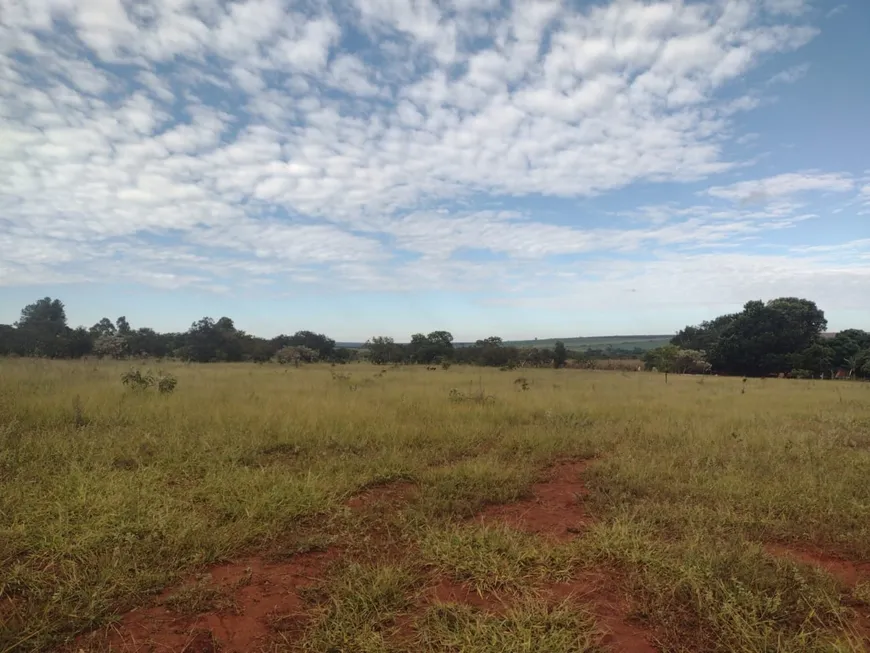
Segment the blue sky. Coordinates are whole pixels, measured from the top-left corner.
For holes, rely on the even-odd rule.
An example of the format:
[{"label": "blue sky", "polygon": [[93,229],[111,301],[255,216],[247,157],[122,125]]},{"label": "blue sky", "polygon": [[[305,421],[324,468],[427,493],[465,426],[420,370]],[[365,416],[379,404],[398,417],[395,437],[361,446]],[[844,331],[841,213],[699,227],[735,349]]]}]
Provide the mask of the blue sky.
[{"label": "blue sky", "polygon": [[870,87],[865,66],[870,59],[870,4],[864,0],[690,0],[573,2],[485,0],[222,1],[218,0],[0,0],[0,322],[13,322],[23,305],[45,295],[62,298],[74,326],[124,314],[133,325],[180,331],[202,316],[231,316],[239,327],[264,336],[310,328],[344,341],[448,328],[460,341],[497,334],[510,338],[670,332],[756,300],[791,294],[813,299],[826,311],[831,329],[870,327]]}]

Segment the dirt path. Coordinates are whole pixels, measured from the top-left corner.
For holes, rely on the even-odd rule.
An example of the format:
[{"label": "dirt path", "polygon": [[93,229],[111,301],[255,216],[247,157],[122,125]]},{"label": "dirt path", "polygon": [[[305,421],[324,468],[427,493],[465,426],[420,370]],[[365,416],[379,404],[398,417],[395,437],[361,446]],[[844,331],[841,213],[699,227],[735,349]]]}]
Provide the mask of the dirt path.
[{"label": "dirt path", "polygon": [[[593,522],[583,503],[588,493],[583,480],[588,460],[558,462],[548,470],[549,479],[533,486],[531,498],[510,504],[490,506],[474,518],[481,523],[504,523],[517,529],[561,542],[576,537]],[[565,583],[553,584],[539,589],[552,600],[575,599],[592,607],[598,623],[606,633],[602,643],[615,653],[654,653],[658,650],[652,643],[652,633],[633,623],[629,617],[630,609],[625,598],[618,593],[619,580],[605,572],[586,572]]]},{"label": "dirt path", "polygon": [[[164,652],[207,653],[253,653],[264,650],[276,632],[302,632],[307,618],[301,592],[324,577],[327,567],[343,555],[340,547],[331,547],[323,551],[298,554],[285,561],[271,562],[259,555],[212,567],[203,577],[162,593],[154,605],[135,609],[125,614],[119,623],[97,632],[79,638],[78,646],[91,646],[87,650],[114,651],[118,653],[160,653]],[[346,506],[357,513],[373,505],[381,506],[403,502],[417,486],[402,482],[368,488],[348,501]],[[195,609],[185,611],[186,604]]]},{"label": "dirt path", "polygon": [[870,562],[858,562],[835,556],[815,548],[778,544],[769,544],[764,547],[771,555],[787,558],[803,564],[811,565],[823,569],[840,582],[849,593],[843,597],[843,602],[854,611],[855,617],[853,623],[856,633],[863,641],[866,650],[870,651],[870,606],[853,598],[852,593],[860,583],[870,583]]},{"label": "dirt path", "polygon": [[549,469],[550,479],[532,486],[532,498],[514,503],[488,507],[476,516],[475,520],[481,523],[490,523],[501,522],[522,531],[536,534],[561,541],[573,539],[591,521],[586,512],[583,501],[588,492],[582,480],[582,474],[587,466],[587,461],[569,461],[554,465]]},{"label": "dirt path", "polygon": [[284,626],[295,619],[304,622],[304,607],[299,591],[321,576],[328,563],[339,557],[335,549],[324,552],[298,555],[286,563],[270,564],[257,557],[211,568],[208,588],[227,600],[222,604],[195,615],[180,614],[164,605],[175,595],[176,590],[164,593],[158,601],[158,605],[134,610],[126,614],[118,627],[109,630],[106,645],[112,650],[134,653],[166,651],[183,651],[202,653],[214,651],[243,653],[255,651],[266,645],[278,622]]},{"label": "dirt path", "polygon": [[[187,653],[254,653],[264,649],[278,632],[291,641],[300,637],[308,621],[302,591],[323,578],[329,565],[347,553],[337,546],[323,551],[300,554],[278,563],[257,556],[214,567],[201,579],[163,593],[152,606],[136,609],[124,615],[118,624],[79,639],[81,650],[110,650],[119,653],[155,653],[183,651]],[[575,537],[592,522],[582,502],[587,494],[582,478],[587,461],[566,461],[549,467],[547,480],[532,486],[532,498],[511,504],[490,506],[473,519],[481,523],[500,523],[559,542]],[[627,600],[618,593],[619,580],[604,572],[579,574],[569,582],[536,587],[544,601],[574,600],[592,610],[605,634],[602,642],[612,653],[655,653],[652,634],[630,621]],[[467,586],[438,578],[421,594],[416,608],[422,609],[434,603],[460,603],[491,612],[502,612],[510,607],[509,598],[477,593]],[[413,484],[402,482],[367,489],[347,502],[349,510],[375,512],[404,503],[417,489]],[[414,615],[409,615],[402,630],[412,643]],[[391,560],[397,551],[369,552]]]}]

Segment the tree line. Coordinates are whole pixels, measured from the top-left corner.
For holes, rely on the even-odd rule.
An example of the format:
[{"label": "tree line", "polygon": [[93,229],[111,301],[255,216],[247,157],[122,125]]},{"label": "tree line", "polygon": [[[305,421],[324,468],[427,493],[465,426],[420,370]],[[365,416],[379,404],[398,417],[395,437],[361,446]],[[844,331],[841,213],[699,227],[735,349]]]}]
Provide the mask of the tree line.
[{"label": "tree line", "polygon": [[723,374],[761,377],[782,375],[799,378],[870,377],[870,333],[857,329],[847,329],[827,338],[823,335],[827,325],[824,312],[812,301],[790,296],[767,301],[748,301],[741,312],[723,315],[697,325],[685,327],[674,336],[669,345],[648,352],[643,358],[648,369],[654,367],[662,371],[685,372],[715,372]]},{"label": "tree line", "polygon": [[353,357],[350,349],[337,347],[335,341],[322,334],[301,330],[291,335],[281,335],[271,339],[256,337],[236,328],[231,318],[223,317],[217,320],[205,317],[193,323],[187,331],[178,333],[160,333],[148,327],[134,329],[123,315],[113,321],[105,317],[89,328],[68,326],[64,303],[46,296],[22,309],[20,319],[13,325],[0,325],[0,355],[57,358],[78,358],[90,355],[114,358],[142,357],[169,358],[198,362],[233,362],[248,361],[263,362],[276,358],[284,362],[310,362],[316,360],[345,362]]},{"label": "tree line", "polygon": [[431,365],[456,363],[498,367],[563,367],[569,358],[583,357],[581,353],[568,351],[563,342],[557,341],[552,348],[522,348],[506,345],[500,337],[494,336],[471,343],[455,345],[451,333],[444,331],[436,331],[426,335],[420,333],[412,335],[409,343],[396,343],[392,337],[375,337],[365,343],[365,348],[371,361],[378,364],[420,364]]},{"label": "tree line", "polygon": [[[305,330],[269,339],[254,336],[236,328],[232,319],[205,317],[193,323],[186,332],[160,333],[148,327],[133,328],[124,315],[114,320],[105,317],[89,328],[68,326],[64,303],[46,296],[24,307],[15,325],[0,325],[0,355],[58,358],[78,358],[90,355],[120,359],[131,357],[172,358],[197,362],[273,361],[297,365],[318,361],[342,363],[367,359],[376,364],[417,364],[428,365],[471,364],[504,368],[523,367],[564,367],[569,360],[590,367],[594,358],[621,358],[641,356],[640,350],[569,351],[561,341],[550,347],[517,348],[494,336],[471,343],[457,344],[449,331],[413,334],[408,343],[397,343],[391,337],[377,336],[367,341],[361,349],[341,348],[328,336]],[[769,301],[748,301],[741,312],[729,314],[681,329],[667,345],[642,354],[645,367],[662,371],[756,376],[785,375],[800,377],[838,376],[870,378],[870,333],[852,328],[827,339],[823,334],[827,324],[824,314],[812,301],[787,296]]]},{"label": "tree line", "polygon": [[90,355],[120,359],[134,357],[172,358],[197,362],[273,361],[284,364],[299,364],[319,361],[342,363],[367,359],[378,364],[420,364],[431,365],[458,363],[513,367],[520,365],[562,367],[569,357],[583,356],[567,350],[562,342],[557,342],[553,348],[522,349],[505,345],[501,338],[491,337],[472,344],[454,345],[453,335],[446,331],[435,331],[427,335],[414,333],[408,343],[401,344],[388,337],[375,337],[366,342],[362,349],[339,347],[331,337],[305,330],[269,339],[254,336],[236,328],[231,318],[222,317],[217,320],[205,317],[193,323],[186,332],[162,333],[146,327],[134,329],[124,315],[115,319],[103,318],[89,328],[68,326],[64,303],[46,296],[23,308],[19,320],[13,325],[0,325],[0,355],[55,358],[78,358]]}]

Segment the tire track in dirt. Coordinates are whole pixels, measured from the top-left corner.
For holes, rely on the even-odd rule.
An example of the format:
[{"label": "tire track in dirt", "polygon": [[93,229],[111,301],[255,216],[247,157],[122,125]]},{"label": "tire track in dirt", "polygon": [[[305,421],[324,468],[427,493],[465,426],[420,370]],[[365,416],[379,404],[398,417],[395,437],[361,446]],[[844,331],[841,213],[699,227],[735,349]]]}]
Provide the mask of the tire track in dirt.
[{"label": "tire track in dirt", "polygon": [[[301,592],[322,579],[328,566],[346,553],[342,547],[334,546],[324,550],[299,553],[284,561],[274,562],[262,556],[253,556],[211,567],[199,583],[192,581],[160,593],[154,605],[135,609],[125,614],[119,623],[80,637],[76,645],[84,650],[107,650],[119,653],[160,653],[165,652],[206,653],[252,653],[264,649],[277,632],[301,634],[307,621],[306,608]],[[407,481],[370,486],[344,504],[355,513],[374,505],[381,506],[403,502],[417,487]],[[174,596],[192,588],[205,589],[218,598],[220,605],[191,614],[180,614],[168,606]]]},{"label": "tire track in dirt", "polygon": [[[586,510],[585,503],[588,492],[582,477],[589,464],[589,460],[570,460],[556,463],[548,469],[548,479],[532,486],[532,498],[509,504],[489,506],[475,516],[474,521],[484,524],[503,523],[518,530],[558,542],[571,541],[594,521]],[[602,571],[581,573],[569,582],[546,585],[539,588],[543,596],[551,601],[568,600],[581,601],[589,606],[605,633],[602,643],[615,653],[656,653],[657,649],[651,642],[655,639],[651,632],[631,622],[629,602],[618,591],[619,581],[614,574]]]},{"label": "tire track in dirt", "polygon": [[587,460],[557,463],[549,469],[550,479],[531,486],[532,498],[512,503],[488,506],[473,518],[479,523],[502,523],[522,531],[561,541],[570,540],[592,522],[585,509],[584,500],[589,493],[581,477],[589,462]]},{"label": "tire track in dirt", "polygon": [[853,625],[857,635],[862,638],[865,649],[870,651],[870,605],[856,599],[852,593],[860,583],[870,583],[870,562],[857,562],[833,555],[816,548],[781,544],[767,544],[763,547],[770,555],[822,569],[835,578],[848,590],[849,594],[842,596],[842,602],[854,612]]},{"label": "tire track in dirt", "polygon": [[[308,622],[307,606],[302,596],[304,590],[322,580],[330,564],[349,554],[348,546],[332,546],[323,550],[297,554],[279,563],[258,555],[211,567],[205,575],[205,586],[226,599],[224,604],[185,615],[172,610],[166,602],[196,583],[188,583],[161,593],[154,605],[135,609],[125,614],[119,623],[79,638],[77,648],[84,651],[109,650],[118,653],[158,653],[178,650],[187,653],[253,653],[265,649],[279,632],[289,641],[300,639]],[[547,470],[549,478],[531,487],[532,497],[518,502],[489,506],[471,519],[482,524],[501,523],[555,542],[567,542],[593,523],[582,502],[588,493],[582,479],[588,461],[574,461],[556,463]],[[582,572],[568,582],[533,587],[543,600],[553,603],[569,599],[591,610],[604,633],[601,643],[614,653],[656,653],[652,633],[631,622],[628,601],[618,592],[619,579],[609,572]],[[512,598],[481,592],[445,578],[435,578],[417,602],[416,608],[403,619],[403,640],[413,643],[414,613],[434,603],[461,603],[486,612],[503,613],[510,609]],[[366,488],[344,504],[353,512],[372,512],[370,553],[382,559],[406,556],[409,551],[380,546],[389,539],[380,537],[378,517],[386,506],[396,506],[407,501],[417,490],[416,484],[400,481]]]}]

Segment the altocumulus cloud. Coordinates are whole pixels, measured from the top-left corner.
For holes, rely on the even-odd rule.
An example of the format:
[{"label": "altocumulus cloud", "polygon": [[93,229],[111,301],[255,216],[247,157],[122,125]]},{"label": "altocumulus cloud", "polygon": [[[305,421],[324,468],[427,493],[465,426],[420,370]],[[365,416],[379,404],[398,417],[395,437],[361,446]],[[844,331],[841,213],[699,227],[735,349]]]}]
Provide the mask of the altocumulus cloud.
[{"label": "altocumulus cloud", "polygon": [[[738,116],[759,106],[761,92],[734,84],[766,60],[800,49],[817,36],[809,5],[802,0],[552,2],[544,0],[358,0],[347,2],[176,0],[0,0],[0,285],[120,280],[165,288],[187,286],[218,291],[254,283],[286,282],[367,290],[487,290],[515,294],[495,301],[548,303],[525,295],[546,288],[605,299],[621,288],[642,288],[651,301],[666,301],[673,274],[686,279],[680,301],[695,301],[720,283],[740,302],[748,294],[789,289],[810,275],[804,290],[843,296],[868,287],[866,269],[839,263],[836,252],[794,249],[755,254],[730,250],[815,218],[805,195],[870,196],[863,183],[840,171],[794,170],[746,180],[746,161],[726,156]],[[636,183],[706,186],[682,200],[604,212],[604,222],[586,223],[581,209],[538,211],[536,202],[567,202],[612,197]],[[787,67],[775,81],[797,83],[808,67]],[[743,181],[707,182],[742,169]]]}]

